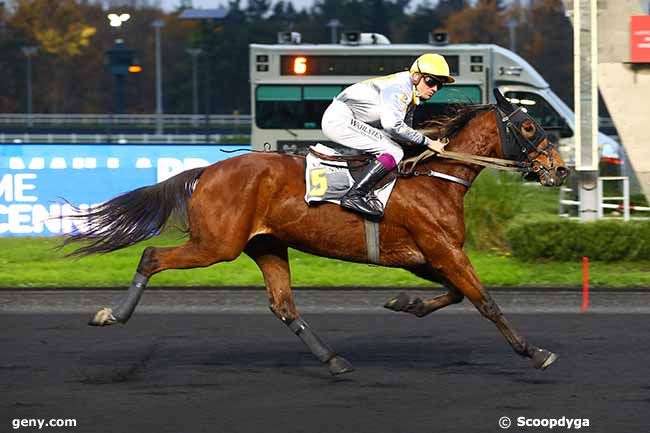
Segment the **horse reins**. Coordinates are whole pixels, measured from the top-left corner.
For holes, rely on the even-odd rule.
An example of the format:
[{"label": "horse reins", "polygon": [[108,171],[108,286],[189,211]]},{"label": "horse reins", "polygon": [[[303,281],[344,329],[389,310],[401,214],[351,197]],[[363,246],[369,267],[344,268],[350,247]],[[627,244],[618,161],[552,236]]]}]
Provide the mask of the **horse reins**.
[{"label": "horse reins", "polygon": [[530,165],[523,162],[505,159],[490,157],[473,155],[459,152],[445,151],[438,153],[431,150],[426,150],[419,155],[405,159],[400,164],[399,173],[407,175],[413,172],[416,165],[422,161],[434,156],[450,159],[496,169],[508,171],[526,172]]},{"label": "horse reins", "polygon": [[[424,175],[446,179],[468,186],[472,185],[467,181],[448,175],[430,170],[424,173],[420,173],[415,170],[416,165],[425,160],[435,156],[504,171],[520,172],[524,175],[528,173],[544,170],[548,173],[548,169],[537,162],[534,158],[541,153],[549,156],[549,161],[552,168],[553,162],[552,151],[548,153],[548,147],[543,150],[538,149],[533,142],[522,134],[512,122],[512,117],[520,111],[521,107],[517,108],[509,114],[502,112],[500,108],[496,107],[501,119],[500,135],[504,148],[509,141],[509,134],[513,134],[515,140],[520,147],[523,155],[527,152],[536,154],[530,162],[517,160],[482,156],[444,150],[439,153],[428,149],[416,156],[405,159],[399,164],[398,173],[403,176]],[[548,141],[548,146],[552,147],[552,143]],[[536,141],[540,143],[543,137]],[[540,127],[536,125],[539,132]]]}]

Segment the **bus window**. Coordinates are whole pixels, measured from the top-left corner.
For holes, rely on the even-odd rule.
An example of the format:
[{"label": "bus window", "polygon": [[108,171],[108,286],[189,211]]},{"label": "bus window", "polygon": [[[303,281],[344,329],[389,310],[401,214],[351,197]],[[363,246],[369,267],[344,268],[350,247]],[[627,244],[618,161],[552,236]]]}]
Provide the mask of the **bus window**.
[{"label": "bus window", "polygon": [[449,104],[481,104],[481,89],[479,86],[457,85],[443,86],[434,96],[423,104],[418,106],[414,114],[413,126],[415,129],[422,128],[425,123],[434,117],[446,114],[446,110]]},{"label": "bus window", "polygon": [[559,130],[562,137],[571,137],[573,134],[567,126],[566,122],[544,98],[534,93],[517,91],[506,92],[505,97],[514,104],[526,108],[528,114],[540,124],[542,128],[549,130]]},{"label": "bus window", "polygon": [[322,116],[324,112],[334,97],[340,93],[343,87],[338,85],[330,86],[287,86],[263,85],[256,88],[256,113],[255,120],[258,127],[264,129],[320,129]]},{"label": "bus window", "polygon": [[458,85],[456,86],[444,86],[437,92],[436,92],[432,98],[425,102],[427,104],[481,104],[481,90],[479,86],[462,86]]},{"label": "bus window", "polygon": [[344,88],[341,86],[305,86],[303,89],[304,100],[326,100],[331,102],[342,90]]}]

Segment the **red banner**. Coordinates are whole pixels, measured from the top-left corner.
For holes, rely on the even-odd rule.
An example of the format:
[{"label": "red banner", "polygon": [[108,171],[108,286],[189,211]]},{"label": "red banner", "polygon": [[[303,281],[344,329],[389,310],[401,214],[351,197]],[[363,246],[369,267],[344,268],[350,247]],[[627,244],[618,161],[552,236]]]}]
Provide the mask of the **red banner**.
[{"label": "red banner", "polygon": [[650,63],[650,15],[645,15],[643,16],[631,16],[630,27],[630,53],[631,57],[630,61],[633,63]]}]

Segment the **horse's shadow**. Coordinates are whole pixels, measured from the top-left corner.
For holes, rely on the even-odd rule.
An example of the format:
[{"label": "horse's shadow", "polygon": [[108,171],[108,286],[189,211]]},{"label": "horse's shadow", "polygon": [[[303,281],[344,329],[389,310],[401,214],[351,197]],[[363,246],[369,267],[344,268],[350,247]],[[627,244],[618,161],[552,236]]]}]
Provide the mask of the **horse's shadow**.
[{"label": "horse's shadow", "polygon": [[[479,346],[474,342],[450,342],[438,343],[429,336],[414,336],[406,338],[385,338],[380,341],[370,341],[358,338],[344,338],[333,342],[339,354],[344,356],[355,366],[356,372],[348,375],[332,378],[325,367],[321,364],[297,342],[283,342],[283,346],[249,347],[228,345],[221,349],[207,348],[205,342],[180,345],[176,342],[165,344],[159,342],[134,348],[126,348],[121,352],[102,348],[86,354],[77,374],[79,383],[86,385],[100,385],[147,381],[155,376],[157,381],[165,381],[164,376],[177,374],[177,370],[211,372],[220,377],[227,375],[241,376],[274,375],[323,380],[334,383],[363,381],[364,376],[405,374],[425,371],[440,376],[469,375],[476,376],[493,376],[525,383],[529,379],[530,365],[519,360],[514,354],[512,360],[503,360],[503,351],[485,344]],[[374,381],[376,387],[390,387],[395,385],[389,381]]]}]

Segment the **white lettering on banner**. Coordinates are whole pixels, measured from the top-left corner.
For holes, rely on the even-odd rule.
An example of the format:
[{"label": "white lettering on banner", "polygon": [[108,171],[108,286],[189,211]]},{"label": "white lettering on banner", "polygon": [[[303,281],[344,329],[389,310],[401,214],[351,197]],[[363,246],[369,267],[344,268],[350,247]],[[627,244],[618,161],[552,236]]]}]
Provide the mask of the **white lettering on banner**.
[{"label": "white lettering on banner", "polygon": [[9,158],[9,168],[15,170],[20,170],[25,169],[25,165],[23,160],[21,158],[17,157],[13,157]]},{"label": "white lettering on banner", "polygon": [[[51,204],[48,208],[41,204],[12,204],[10,205],[0,205],[0,235],[5,233],[16,234],[43,233],[44,229],[53,234],[64,234],[73,232],[86,232],[88,229],[86,219],[76,219],[63,217],[77,214],[78,212],[71,204]],[[82,204],[77,207],[83,212],[86,211],[91,207],[87,204]],[[94,203],[92,207],[98,206]]]},{"label": "white lettering on banner", "polygon": [[44,169],[45,165],[45,159],[41,157],[36,157],[31,159],[30,163],[28,168],[31,170],[40,170]]},{"label": "white lettering on banner", "polygon": [[38,199],[36,196],[30,196],[24,195],[24,191],[31,190],[35,190],[36,186],[33,184],[25,184],[24,181],[27,180],[35,180],[37,177],[37,175],[32,173],[23,173],[19,174],[16,174],[14,182],[15,188],[15,201],[34,202]]},{"label": "white lettering on banner", "polygon": [[17,175],[5,174],[0,180],[0,198],[1,198],[8,202],[14,201],[27,202],[35,202],[38,198],[35,196],[23,194],[26,191],[37,189],[35,185],[30,183],[25,183],[26,180],[34,180],[37,178],[37,174],[27,173],[15,174]]},{"label": "white lettering on banner", "polygon": [[53,158],[50,164],[50,169],[63,169],[67,168],[65,158],[60,157],[57,157]]},{"label": "white lettering on banner", "polygon": [[139,169],[147,169],[152,168],[151,160],[150,159],[145,157],[141,157],[136,160],[136,162],[135,167]]},{"label": "white lettering on banner", "polygon": [[13,177],[9,174],[5,174],[0,180],[0,198],[4,198],[5,201],[13,201]]},{"label": "white lettering on banner", "polygon": [[[8,164],[10,170],[25,170],[26,167],[32,170],[41,170],[45,169],[46,163],[45,158],[41,157],[36,157],[29,159],[25,159],[18,157],[10,157]],[[91,157],[74,157],[71,161],[71,166],[75,169],[94,169],[98,168],[97,158]],[[50,163],[50,169],[65,169],[68,165],[64,157],[53,157]],[[120,162],[119,158],[113,157],[109,157],[106,161],[107,168],[119,168]],[[29,164],[25,163],[29,160]]]},{"label": "white lettering on banner", "polygon": [[23,223],[30,223],[30,215],[26,214],[31,210],[31,205],[25,204],[14,204],[16,205],[4,206],[0,206],[0,215],[2,212],[2,207],[7,207],[8,231],[15,234],[25,234],[31,232],[31,226],[27,225],[23,225]]},{"label": "white lettering on banner", "polygon": [[85,162],[84,158],[80,157],[74,157],[72,160],[72,168],[75,169],[81,169],[85,168]]},{"label": "white lettering on banner", "polygon": [[209,161],[199,158],[186,158],[182,160],[175,158],[159,158],[157,161],[157,182],[161,182],[170,178],[186,170],[209,165]]},{"label": "white lettering on banner", "polygon": [[183,164],[181,160],[174,158],[159,158],[157,162],[157,182],[161,182],[172,177],[177,174],[183,171]]}]

